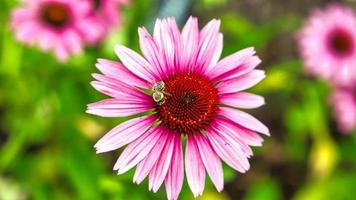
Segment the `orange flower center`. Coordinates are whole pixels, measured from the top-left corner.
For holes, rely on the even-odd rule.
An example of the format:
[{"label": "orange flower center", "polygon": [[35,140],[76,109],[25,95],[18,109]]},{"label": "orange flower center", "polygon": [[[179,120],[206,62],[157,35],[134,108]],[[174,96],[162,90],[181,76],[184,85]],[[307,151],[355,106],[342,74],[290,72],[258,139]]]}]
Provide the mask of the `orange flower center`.
[{"label": "orange flower center", "polygon": [[102,1],[101,3],[101,0],[92,0],[94,10],[95,9],[96,10],[100,9]]},{"label": "orange flower center", "polygon": [[353,40],[352,36],[347,32],[342,30],[338,30],[331,34],[330,41],[330,47],[336,54],[341,55],[347,55],[353,52],[354,47]]},{"label": "orange flower center", "polygon": [[186,134],[203,130],[212,120],[215,117],[217,108],[219,103],[217,90],[214,86],[206,77],[193,73],[189,73],[185,74],[177,74],[172,76],[166,80],[163,81],[165,85],[164,88],[164,102],[157,105],[155,109],[158,117],[162,124],[169,129],[175,132]]},{"label": "orange flower center", "polygon": [[41,14],[40,16],[43,22],[52,26],[59,28],[64,26],[69,23],[70,19],[70,16],[69,9],[66,5],[59,2],[50,2],[42,5],[41,8],[40,12]]}]

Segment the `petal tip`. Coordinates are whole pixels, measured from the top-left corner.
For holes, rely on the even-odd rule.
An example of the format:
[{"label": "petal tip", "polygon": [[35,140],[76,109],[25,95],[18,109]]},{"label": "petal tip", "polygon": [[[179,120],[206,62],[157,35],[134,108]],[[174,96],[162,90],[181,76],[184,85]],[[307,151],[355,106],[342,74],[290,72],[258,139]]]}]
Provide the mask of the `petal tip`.
[{"label": "petal tip", "polygon": [[96,154],[98,154],[106,152],[105,150],[100,148],[101,147],[96,147]]},{"label": "petal tip", "polygon": [[106,61],[106,59],[102,58],[98,58],[96,59],[97,63],[102,63]]},{"label": "petal tip", "polygon": [[115,170],[119,170],[117,172],[117,175],[120,175],[126,172],[121,169],[123,168],[119,168]]},{"label": "petal tip", "polygon": [[93,112],[94,111],[89,108],[89,104],[88,106],[87,104],[88,108],[85,112],[89,114],[96,114]]}]

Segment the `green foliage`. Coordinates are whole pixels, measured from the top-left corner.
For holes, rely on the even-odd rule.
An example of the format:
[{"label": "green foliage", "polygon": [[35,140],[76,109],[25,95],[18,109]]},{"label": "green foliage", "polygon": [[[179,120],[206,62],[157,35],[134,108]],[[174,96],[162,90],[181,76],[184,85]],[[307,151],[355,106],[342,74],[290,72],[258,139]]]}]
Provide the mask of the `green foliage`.
[{"label": "green foliage", "polygon": [[246,200],[262,200],[266,199],[273,200],[277,200],[282,199],[281,191],[280,186],[279,186],[277,181],[267,178],[266,179],[262,179],[252,187],[251,187],[246,196]]}]

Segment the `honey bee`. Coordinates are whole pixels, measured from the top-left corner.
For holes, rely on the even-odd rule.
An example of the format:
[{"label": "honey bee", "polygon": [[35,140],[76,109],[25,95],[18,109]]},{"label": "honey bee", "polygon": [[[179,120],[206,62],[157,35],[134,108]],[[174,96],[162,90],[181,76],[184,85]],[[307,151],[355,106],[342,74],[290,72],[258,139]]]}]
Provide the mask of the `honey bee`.
[{"label": "honey bee", "polygon": [[159,105],[163,105],[163,104],[165,101],[165,93],[164,88],[165,90],[165,85],[163,81],[158,81],[160,82],[155,83],[152,88],[153,92],[152,96],[154,101]]}]

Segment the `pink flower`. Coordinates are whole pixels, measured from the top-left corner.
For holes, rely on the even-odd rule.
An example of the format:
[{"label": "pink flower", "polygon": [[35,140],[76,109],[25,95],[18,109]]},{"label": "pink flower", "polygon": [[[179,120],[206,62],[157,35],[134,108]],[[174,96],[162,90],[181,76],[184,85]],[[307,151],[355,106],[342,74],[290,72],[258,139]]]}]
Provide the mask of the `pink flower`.
[{"label": "pink flower", "polygon": [[57,58],[61,61],[66,61],[70,54],[77,54],[81,52],[84,43],[83,36],[85,36],[93,34],[94,30],[90,28],[90,21],[87,16],[88,16],[90,9],[90,5],[87,0],[79,0],[75,1],[71,0],[25,0],[23,6],[13,11],[11,23],[17,39],[29,45],[38,44],[43,51],[54,51]]},{"label": "pink flower", "polygon": [[323,11],[317,10],[315,11],[305,25],[299,36],[299,41],[300,51],[304,60],[306,70],[310,73],[331,81],[339,85],[347,85],[356,80],[356,17],[353,11],[349,8],[336,4],[332,4]]},{"label": "pink flower", "polygon": [[105,38],[106,35],[120,24],[121,20],[121,14],[119,8],[120,6],[124,4],[128,4],[128,0],[88,0],[90,3],[92,8],[89,17],[91,21],[91,26],[93,30],[94,34],[87,35],[86,40],[89,42],[94,44]]},{"label": "pink flower", "polygon": [[351,132],[352,130],[356,130],[356,87],[350,88],[352,87],[348,88],[338,88],[333,92],[332,99],[332,104],[334,108],[335,115],[339,124],[340,130],[344,132]]},{"label": "pink flower", "polygon": [[[96,103],[89,104],[87,112],[93,114],[105,117],[119,117],[134,116],[136,117],[119,125],[113,129],[97,142],[95,146],[97,153],[108,152],[128,145],[122,153],[114,167],[120,175],[137,165],[133,181],[140,184],[148,175],[149,183],[149,189],[156,192],[164,181],[168,199],[177,199],[181,189],[185,172],[189,185],[195,197],[201,195],[204,190],[206,171],[218,191],[223,190],[223,173],[221,159],[227,164],[239,172],[244,173],[250,168],[248,159],[253,153],[249,146],[262,146],[263,139],[258,133],[269,135],[268,128],[252,116],[238,109],[247,109],[256,108],[264,104],[264,97],[242,91],[255,85],[265,77],[264,71],[254,69],[260,62],[253,48],[248,48],[237,52],[219,61],[223,46],[223,36],[219,31],[220,21],[213,19],[199,32],[197,18],[191,17],[180,32],[174,19],[170,18],[156,21],[153,36],[144,28],[139,28],[140,47],[144,57],[121,45],[116,46],[115,50],[122,63],[103,59],[99,59],[96,66],[103,73],[92,75],[96,80],[91,83],[94,88],[111,97]],[[185,159],[183,159],[182,141],[186,141],[185,150]]]}]

